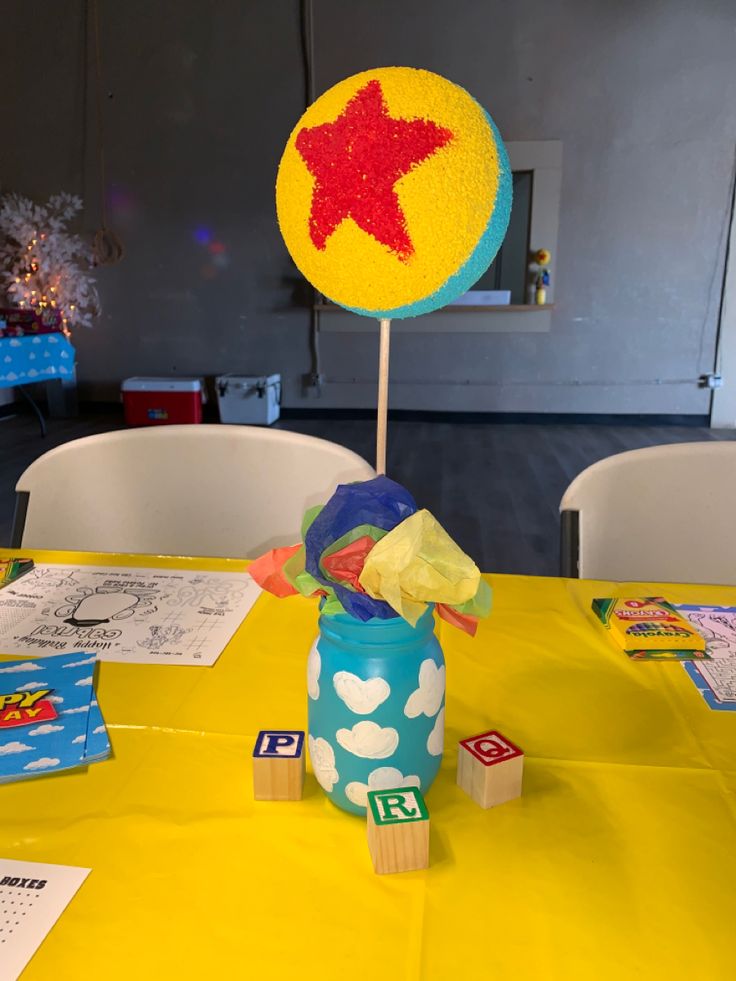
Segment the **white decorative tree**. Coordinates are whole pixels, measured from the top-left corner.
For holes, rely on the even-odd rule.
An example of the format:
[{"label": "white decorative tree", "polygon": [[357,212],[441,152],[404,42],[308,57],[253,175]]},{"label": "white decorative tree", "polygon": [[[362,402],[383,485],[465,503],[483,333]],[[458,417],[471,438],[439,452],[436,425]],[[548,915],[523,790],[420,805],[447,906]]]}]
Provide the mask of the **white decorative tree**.
[{"label": "white decorative tree", "polygon": [[89,270],[94,263],[91,250],[78,235],[71,234],[67,229],[68,223],[83,208],[81,199],[71,194],[61,193],[51,197],[46,205],[37,205],[27,198],[10,193],[0,199],[0,281],[11,305],[24,309],[59,312],[63,331],[68,334],[71,327],[83,326],[90,327],[99,311],[99,297]]}]

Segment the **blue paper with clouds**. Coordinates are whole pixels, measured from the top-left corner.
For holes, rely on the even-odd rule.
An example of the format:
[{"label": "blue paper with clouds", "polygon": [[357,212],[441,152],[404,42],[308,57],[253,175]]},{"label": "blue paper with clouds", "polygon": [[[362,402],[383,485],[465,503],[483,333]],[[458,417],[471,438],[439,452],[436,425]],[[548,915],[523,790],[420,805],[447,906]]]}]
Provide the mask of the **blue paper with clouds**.
[{"label": "blue paper with clouds", "polygon": [[42,701],[52,704],[57,718],[0,727],[0,783],[63,771],[106,759],[111,751],[107,730],[95,695],[94,684],[96,656],[85,653],[71,653],[34,660],[0,661],[0,697],[16,693],[31,693],[51,689]]}]

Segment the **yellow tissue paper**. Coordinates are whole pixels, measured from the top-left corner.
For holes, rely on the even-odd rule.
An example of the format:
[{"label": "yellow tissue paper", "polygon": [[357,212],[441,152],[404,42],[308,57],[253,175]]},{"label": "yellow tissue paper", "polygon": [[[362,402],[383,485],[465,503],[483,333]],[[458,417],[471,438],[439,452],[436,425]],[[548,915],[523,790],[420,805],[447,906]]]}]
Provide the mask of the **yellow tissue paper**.
[{"label": "yellow tissue paper", "polygon": [[444,530],[431,513],[426,510],[419,510],[399,524],[374,546],[368,554],[359,581],[370,597],[384,599],[400,615],[414,626],[425,609],[428,601],[456,606],[471,600],[477,593],[481,573],[470,557],[466,555]]}]

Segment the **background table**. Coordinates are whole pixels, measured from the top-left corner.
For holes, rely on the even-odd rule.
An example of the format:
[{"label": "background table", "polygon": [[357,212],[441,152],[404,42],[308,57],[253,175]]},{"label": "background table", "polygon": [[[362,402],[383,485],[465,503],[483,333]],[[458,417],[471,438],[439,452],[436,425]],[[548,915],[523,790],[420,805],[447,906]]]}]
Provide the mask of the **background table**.
[{"label": "background table", "polygon": [[31,383],[69,379],[74,377],[75,350],[68,338],[58,331],[30,336],[0,338],[0,387],[14,387]]},{"label": "background table", "polygon": [[[626,585],[493,575],[494,611],[474,639],[439,623],[448,672],[446,752],[439,777],[427,796],[431,819],[431,868],[418,872],[376,877],[370,864],[364,822],[334,809],[309,773],[301,803],[254,803],[251,792],[251,751],[259,728],[306,728],[305,656],[316,631],[316,608],[310,600],[261,597],[214,668],[102,664],[98,696],[113,739],[114,759],[81,772],[0,787],[0,857],[86,866],[94,870],[25,973],[24,981],[56,979],[384,979],[630,979],[733,979],[736,878],[736,714],[710,711],[678,662],[631,662],[612,645],[587,612],[594,596],[664,594],[675,601],[736,604],[736,588]],[[454,784],[457,740],[493,726],[521,745],[527,755],[523,798],[488,811],[479,808]],[[241,570],[246,562],[28,552],[39,561]]]},{"label": "background table", "polygon": [[67,337],[58,331],[17,337],[5,336],[0,338],[0,388],[17,388],[30,402],[38,416],[42,432],[45,436],[45,423],[39,409],[24,387],[45,381],[46,395],[50,415],[57,416],[76,414],[76,384],[75,349]]}]

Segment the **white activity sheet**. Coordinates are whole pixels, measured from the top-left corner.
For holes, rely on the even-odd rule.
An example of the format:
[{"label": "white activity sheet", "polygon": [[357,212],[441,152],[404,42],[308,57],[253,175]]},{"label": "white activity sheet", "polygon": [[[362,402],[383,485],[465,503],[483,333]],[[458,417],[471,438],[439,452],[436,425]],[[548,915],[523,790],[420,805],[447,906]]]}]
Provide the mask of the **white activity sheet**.
[{"label": "white activity sheet", "polygon": [[248,574],[197,571],[37,564],[32,571],[0,591],[0,654],[39,656],[82,651],[97,654],[99,660],[138,663],[158,663],[207,666],[213,665],[262,591]]},{"label": "white activity sheet", "polygon": [[0,981],[16,981],[55,923],[89,874],[90,869],[0,859]]},{"label": "white activity sheet", "polygon": [[[685,662],[687,672],[700,689],[711,708],[736,708],[736,607],[693,605],[677,605],[678,610],[706,639],[706,649],[711,659]],[[701,687],[699,683],[701,678],[707,687]]]}]

